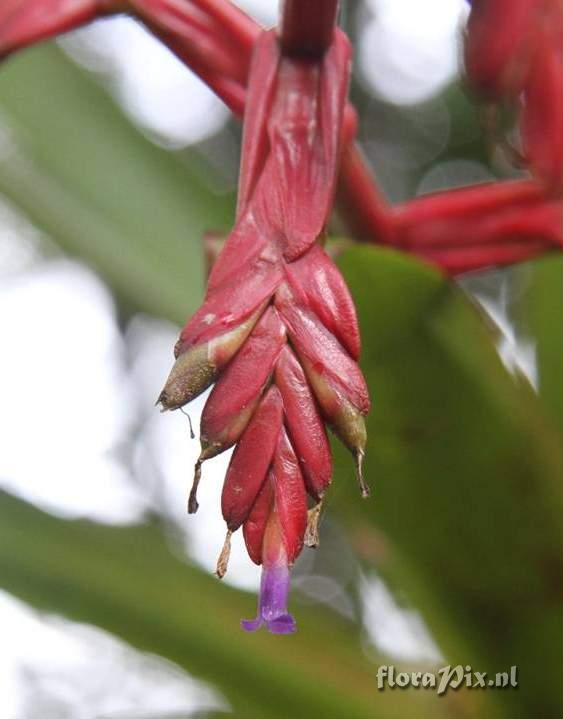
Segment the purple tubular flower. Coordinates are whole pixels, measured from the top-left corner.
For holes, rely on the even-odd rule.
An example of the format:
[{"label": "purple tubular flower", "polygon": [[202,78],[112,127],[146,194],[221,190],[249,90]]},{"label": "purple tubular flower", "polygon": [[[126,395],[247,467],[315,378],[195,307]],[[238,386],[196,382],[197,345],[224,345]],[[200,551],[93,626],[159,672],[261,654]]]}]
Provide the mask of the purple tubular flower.
[{"label": "purple tubular flower", "polygon": [[287,599],[290,581],[290,572],[287,564],[277,564],[273,566],[263,566],[257,616],[254,620],[241,620],[241,627],[247,631],[255,631],[265,624],[269,632],[277,634],[290,634],[296,631],[296,623],[293,617],[287,610]]}]

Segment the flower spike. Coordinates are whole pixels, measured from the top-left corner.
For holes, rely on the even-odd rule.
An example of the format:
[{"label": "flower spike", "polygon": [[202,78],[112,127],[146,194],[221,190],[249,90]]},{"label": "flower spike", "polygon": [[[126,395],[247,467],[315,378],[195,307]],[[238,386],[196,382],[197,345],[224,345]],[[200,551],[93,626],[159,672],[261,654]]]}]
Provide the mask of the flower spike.
[{"label": "flower spike", "polygon": [[[370,408],[367,387],[357,363],[361,346],[354,305],[339,271],[321,247],[335,189],[342,140],[350,55],[349,44],[341,32],[335,29],[325,53],[314,59],[286,54],[274,31],[266,32],[258,39],[249,78],[236,224],[212,268],[203,305],[183,328],[176,347],[177,360],[161,397],[163,407],[173,409],[215,381],[201,416],[201,451],[187,508],[195,512],[202,461],[236,445],[224,481],[221,504],[228,532],[216,569],[220,577],[226,570],[232,533],[242,526],[249,557],[263,568],[258,617],[242,626],[250,631],[266,624],[271,632],[291,633],[296,625],[286,610],[290,568],[305,544],[318,545],[318,520],[322,498],[331,481],[332,463],[325,423],[333,428],[361,462],[366,447],[364,416]],[[309,515],[307,495],[316,503]]]}]

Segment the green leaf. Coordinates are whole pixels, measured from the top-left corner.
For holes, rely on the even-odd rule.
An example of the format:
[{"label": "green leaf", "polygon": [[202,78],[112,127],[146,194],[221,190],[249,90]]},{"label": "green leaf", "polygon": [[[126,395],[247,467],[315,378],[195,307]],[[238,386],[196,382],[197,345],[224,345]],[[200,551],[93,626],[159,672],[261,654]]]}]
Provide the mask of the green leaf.
[{"label": "green leaf", "polygon": [[525,707],[529,716],[559,716],[563,708],[563,693],[556,677],[563,660],[563,610],[561,599],[563,560],[563,454],[560,438],[538,397],[508,374],[498,358],[488,328],[475,308],[454,285],[431,269],[391,251],[363,248],[346,253],[340,262],[358,305],[364,343],[363,366],[375,402],[370,416],[367,478],[375,487],[371,501],[361,502],[351,480],[350,459],[340,451],[337,466],[338,489],[331,506],[345,517],[363,555],[369,557],[370,535],[376,547],[380,530],[390,544],[391,561],[372,561],[396,577],[430,624],[448,660],[471,665],[479,671],[500,672],[518,664],[522,684],[517,692],[501,694],[503,708],[509,716],[516,706]]},{"label": "green leaf", "polygon": [[540,395],[545,405],[559,428],[563,433],[563,324],[560,320],[563,303],[563,258],[559,256],[549,256],[534,263],[530,275],[525,295],[521,300],[518,307],[518,319],[523,322],[524,328],[536,344],[536,351],[538,370]]}]

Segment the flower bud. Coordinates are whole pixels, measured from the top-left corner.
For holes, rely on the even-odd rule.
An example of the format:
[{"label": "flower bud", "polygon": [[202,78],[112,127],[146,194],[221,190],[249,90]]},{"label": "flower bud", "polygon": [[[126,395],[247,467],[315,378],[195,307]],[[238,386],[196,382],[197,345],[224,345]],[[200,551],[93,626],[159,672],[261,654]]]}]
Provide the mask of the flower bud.
[{"label": "flower bud", "polygon": [[296,261],[287,265],[287,276],[292,292],[299,303],[311,309],[329,331],[337,338],[353,359],[358,360],[360,353],[360,338],[357,317],[353,301],[345,282],[337,267],[320,245],[314,245],[310,250]]},{"label": "flower bud", "polygon": [[219,336],[181,351],[174,364],[164,387],[157,401],[162,407],[162,411],[177,409],[194,399],[214,382],[220,369],[231,359],[241,346],[256,323],[260,315],[261,308],[238,326]]},{"label": "flower bud", "polygon": [[356,464],[357,479],[363,496],[368,497],[370,492],[364,480],[363,473],[363,462],[367,440],[367,434],[363,413],[333,385],[328,377],[320,372],[306,357],[302,362],[305,373],[316,397],[328,422],[335,433],[353,454]]},{"label": "flower bud", "polygon": [[260,565],[262,562],[262,552],[264,535],[270,514],[272,510],[274,499],[274,483],[271,471],[270,471],[256,499],[248,516],[243,525],[243,533],[246,547],[249,555],[254,563]]},{"label": "flower bud", "polygon": [[247,218],[241,222],[229,237],[210,274],[207,291],[204,303],[192,317],[183,329],[175,349],[176,356],[190,347],[209,340],[244,323],[259,310],[263,309],[275,291],[283,276],[282,268],[276,248],[265,242],[265,237],[258,234],[258,230],[254,222]]},{"label": "flower bud", "polygon": [[303,473],[308,492],[314,499],[319,500],[330,483],[332,476],[332,464],[331,451],[324,423],[304,372],[301,366],[290,347],[286,346],[282,352],[275,371],[275,381],[283,400],[286,425]]},{"label": "flower bud", "polygon": [[227,449],[237,442],[248,423],[259,401],[262,392],[273,371],[277,360],[285,344],[286,338],[285,329],[275,309],[271,306],[264,313],[236,355],[218,379],[205,405],[201,420],[201,434],[202,458],[207,459]]},{"label": "flower bud", "polygon": [[276,387],[272,385],[261,401],[235,449],[228,468],[222,492],[222,513],[230,531],[235,531],[246,520],[265,479],[277,445],[279,433],[282,425],[283,407],[281,396]]},{"label": "flower bud", "polygon": [[307,506],[305,486],[296,455],[284,428],[282,426],[274,456],[272,468],[272,477],[274,484],[275,507],[279,518],[287,562],[291,566],[301,551],[307,522]]},{"label": "flower bud", "polygon": [[321,377],[341,395],[357,408],[359,413],[366,414],[369,410],[369,397],[365,380],[359,367],[329,330],[324,326],[313,312],[300,305],[286,284],[280,286],[275,297],[275,304],[287,328],[292,345],[304,366],[305,361],[314,368],[315,374]]}]

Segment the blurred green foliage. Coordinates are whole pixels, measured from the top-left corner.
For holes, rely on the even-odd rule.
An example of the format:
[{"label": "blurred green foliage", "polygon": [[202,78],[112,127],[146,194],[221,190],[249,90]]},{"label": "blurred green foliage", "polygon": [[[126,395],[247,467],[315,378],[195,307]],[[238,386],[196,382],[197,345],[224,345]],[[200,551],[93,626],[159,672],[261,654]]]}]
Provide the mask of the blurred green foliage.
[{"label": "blurred green foliage", "polygon": [[[0,586],[33,605],[102,626],[136,646],[165,656],[218,687],[240,717],[427,717],[560,717],[563,713],[563,691],[558,672],[563,664],[563,531],[563,364],[563,328],[557,319],[563,298],[560,280],[561,260],[547,259],[537,263],[531,288],[518,309],[537,341],[541,387],[539,397],[525,381],[508,373],[494,349],[494,332],[463,293],[431,268],[390,251],[364,247],[347,251],[340,261],[357,303],[363,334],[363,367],[374,397],[366,475],[375,489],[369,502],[359,499],[349,458],[338,448],[335,480],[328,504],[329,514],[344,525],[364,567],[380,572],[400,596],[423,614],[448,662],[469,664],[479,671],[500,672],[519,665],[519,690],[456,692],[441,698],[431,691],[376,691],[377,660],[364,654],[359,626],[320,606],[298,609],[300,632],[290,639],[240,633],[238,619],[248,614],[249,596],[223,585],[170,552],[162,526],[156,521],[139,527],[119,528],[57,519],[7,495],[0,495]],[[0,159],[0,191],[63,249],[95,267],[127,312],[141,310],[179,322],[199,304],[203,286],[201,235],[206,228],[228,228],[234,199],[211,194],[200,158],[192,151],[181,157],[157,148],[126,120],[102,88],[51,45],[24,54],[3,67],[0,77],[0,114],[11,130],[13,143]]]}]

